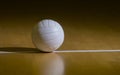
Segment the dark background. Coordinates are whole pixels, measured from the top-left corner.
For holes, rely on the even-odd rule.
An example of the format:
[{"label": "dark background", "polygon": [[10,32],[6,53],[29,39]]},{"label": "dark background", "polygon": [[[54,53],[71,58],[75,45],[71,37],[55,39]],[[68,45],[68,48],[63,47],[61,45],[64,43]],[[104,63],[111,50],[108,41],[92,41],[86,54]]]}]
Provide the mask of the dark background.
[{"label": "dark background", "polygon": [[58,21],[62,26],[65,32],[65,41],[61,48],[59,49],[120,49],[120,2],[118,1],[96,0],[78,0],[80,1],[74,0],[63,0],[65,1],[59,0],[38,0],[40,1],[34,0],[25,1],[19,0],[20,1],[10,0],[3,0],[5,1],[0,1],[0,46],[3,47],[34,47],[32,43],[31,36],[32,29],[40,20],[48,18]]}]

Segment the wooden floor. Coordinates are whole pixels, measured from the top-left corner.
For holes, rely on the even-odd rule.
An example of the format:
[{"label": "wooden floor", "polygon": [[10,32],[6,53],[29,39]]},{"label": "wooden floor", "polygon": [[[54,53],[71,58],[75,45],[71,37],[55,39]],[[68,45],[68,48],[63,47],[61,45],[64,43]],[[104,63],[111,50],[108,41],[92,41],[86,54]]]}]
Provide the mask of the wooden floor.
[{"label": "wooden floor", "polygon": [[[34,15],[29,14],[19,15],[20,14],[10,15],[4,16],[5,14],[0,18],[0,75],[120,75],[120,53],[118,52],[109,52],[111,53],[106,52],[96,53],[98,52],[90,53],[82,53],[78,52],[74,53],[59,53],[40,53],[35,47],[32,42],[31,37],[32,28],[43,18],[40,17],[45,17],[46,14],[41,14],[43,15],[37,14],[32,14]],[[97,50],[101,49],[102,50],[109,50],[107,49],[115,50],[120,49],[120,23],[118,19],[107,17],[100,17],[80,16],[80,18],[74,15],[70,17],[69,16],[69,15],[65,16],[64,13],[62,17],[62,15],[57,16],[55,15],[51,18],[59,22],[62,26],[65,32],[65,40],[62,46],[58,49],[59,51],[68,50],[89,50],[93,49]]]},{"label": "wooden floor", "polygon": [[[20,0],[1,0],[0,3],[0,75],[120,75],[120,52],[60,52],[65,50],[67,51],[74,50],[74,51],[79,50],[120,50],[120,1],[118,0],[74,0]],[[64,30],[65,34],[65,39],[63,44],[58,50],[59,52],[49,53],[42,53],[37,49],[35,47],[32,42],[32,38],[31,35],[33,27],[38,24],[39,21],[45,19],[52,19],[60,23]]]},{"label": "wooden floor", "polygon": [[[107,17],[103,17],[85,16],[81,16],[80,18],[76,16],[75,15],[70,17],[63,14],[64,16],[62,19],[60,14],[58,17],[55,15],[53,15],[51,19],[58,21],[62,26],[64,30],[65,34],[65,39],[63,44],[59,49],[63,50],[64,49],[68,50],[74,49],[72,50],[81,49],[116,49],[120,49],[120,24],[119,19],[112,17],[111,18]],[[31,35],[33,27],[43,18],[40,18],[46,16],[43,14],[38,14],[22,15],[16,14],[18,15],[11,15],[5,16],[0,18],[0,47],[25,47],[34,48],[34,44],[33,46]],[[75,18],[76,19],[71,19],[71,18]]]},{"label": "wooden floor", "polygon": [[120,75],[120,54],[119,52],[115,52],[109,53],[108,52],[102,53],[103,52],[99,53],[76,53],[42,53],[37,50],[38,49],[28,48],[6,48],[2,49],[7,51],[1,51],[0,54],[0,75]]}]

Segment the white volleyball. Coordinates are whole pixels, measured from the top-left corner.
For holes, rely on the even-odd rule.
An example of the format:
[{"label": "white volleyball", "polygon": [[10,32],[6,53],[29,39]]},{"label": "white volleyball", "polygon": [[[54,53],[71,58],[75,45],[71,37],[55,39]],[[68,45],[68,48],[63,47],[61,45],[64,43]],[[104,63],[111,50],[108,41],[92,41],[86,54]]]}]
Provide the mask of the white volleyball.
[{"label": "white volleyball", "polygon": [[60,24],[57,22],[53,20],[49,19],[46,19],[41,21],[38,23],[39,24],[35,26],[32,33],[32,39],[34,44],[40,51],[47,52],[51,52],[59,48],[62,44],[64,40],[64,32]]}]

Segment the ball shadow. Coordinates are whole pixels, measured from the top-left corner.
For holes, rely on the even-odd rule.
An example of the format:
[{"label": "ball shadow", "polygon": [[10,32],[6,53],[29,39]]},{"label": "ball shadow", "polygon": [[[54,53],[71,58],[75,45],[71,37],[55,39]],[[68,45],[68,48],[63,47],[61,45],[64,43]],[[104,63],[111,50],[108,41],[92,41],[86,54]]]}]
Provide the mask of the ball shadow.
[{"label": "ball shadow", "polygon": [[32,48],[20,47],[1,47],[0,50],[0,52],[7,52],[20,53],[44,53],[42,52],[36,48]]}]

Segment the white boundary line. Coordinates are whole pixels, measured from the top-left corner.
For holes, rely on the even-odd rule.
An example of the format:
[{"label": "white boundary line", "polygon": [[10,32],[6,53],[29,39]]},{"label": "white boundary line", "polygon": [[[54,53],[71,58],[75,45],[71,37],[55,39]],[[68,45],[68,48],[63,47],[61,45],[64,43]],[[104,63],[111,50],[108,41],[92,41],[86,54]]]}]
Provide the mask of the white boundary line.
[{"label": "white boundary line", "polygon": [[[58,53],[89,53],[92,52],[90,53],[97,52],[98,53],[103,52],[101,53],[106,52],[120,52],[120,50],[61,50],[57,51],[53,51],[53,52]],[[0,51],[0,54],[4,54],[9,53],[7,54],[12,53],[18,53],[16,52],[12,52]]]},{"label": "white boundary line", "polygon": [[77,52],[75,53],[80,52],[120,52],[120,50],[63,50],[59,51],[55,51],[53,52],[60,53],[66,53],[73,52],[71,53],[75,52],[73,53]]}]

